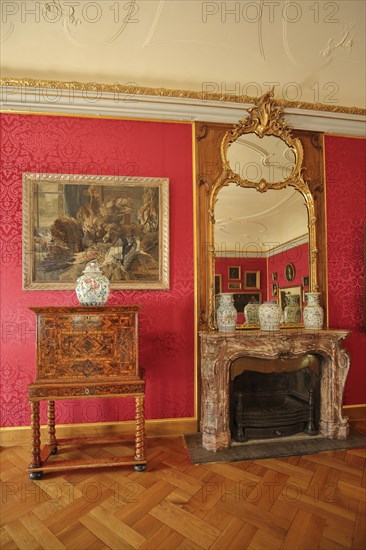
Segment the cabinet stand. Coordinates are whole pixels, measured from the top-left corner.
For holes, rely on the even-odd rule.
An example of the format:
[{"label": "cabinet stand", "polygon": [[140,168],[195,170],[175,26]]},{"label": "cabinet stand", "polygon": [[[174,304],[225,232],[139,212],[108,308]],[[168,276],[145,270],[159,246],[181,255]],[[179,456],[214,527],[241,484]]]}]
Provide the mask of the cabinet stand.
[{"label": "cabinet stand", "polygon": [[[148,465],[145,456],[145,428],[144,405],[145,382],[140,375],[137,357],[137,307],[110,306],[112,307],[73,307],[31,308],[37,315],[37,373],[35,382],[28,386],[29,398],[31,410],[31,428],[32,442],[31,461],[27,470],[31,479],[41,479],[45,471],[65,471],[81,468],[112,467],[126,465],[133,465],[135,470],[144,471]],[[130,456],[60,460],[58,456],[53,460],[47,461],[52,455],[56,455],[59,447],[66,445],[125,443],[131,440],[131,436],[122,436],[56,439],[55,400],[71,399],[110,398],[131,398],[135,398],[135,416],[134,453]],[[41,448],[40,415],[40,401],[47,401],[47,441]]]}]

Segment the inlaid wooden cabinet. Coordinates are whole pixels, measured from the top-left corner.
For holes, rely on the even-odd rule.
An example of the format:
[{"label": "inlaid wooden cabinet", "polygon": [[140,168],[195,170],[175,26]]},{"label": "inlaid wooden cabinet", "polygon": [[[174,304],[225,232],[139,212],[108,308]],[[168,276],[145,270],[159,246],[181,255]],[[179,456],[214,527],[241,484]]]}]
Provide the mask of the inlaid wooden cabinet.
[{"label": "inlaid wooden cabinet", "polygon": [[[35,380],[28,388],[31,407],[32,451],[32,459],[28,469],[31,479],[40,479],[45,470],[64,470],[83,467],[110,466],[133,464],[136,470],[144,470],[146,466],[144,447],[145,432],[144,423],[144,399],[145,383],[140,373],[138,361],[138,307],[112,306],[102,307],[36,307],[30,309],[37,315],[37,359]],[[58,444],[69,444],[71,440],[56,440],[55,429],[55,401],[63,399],[86,399],[98,397],[134,397],[136,404],[135,456],[118,458],[63,461],[58,459],[45,463],[51,454],[56,454]],[[40,436],[39,403],[43,400],[48,400],[48,439],[42,450]]]}]

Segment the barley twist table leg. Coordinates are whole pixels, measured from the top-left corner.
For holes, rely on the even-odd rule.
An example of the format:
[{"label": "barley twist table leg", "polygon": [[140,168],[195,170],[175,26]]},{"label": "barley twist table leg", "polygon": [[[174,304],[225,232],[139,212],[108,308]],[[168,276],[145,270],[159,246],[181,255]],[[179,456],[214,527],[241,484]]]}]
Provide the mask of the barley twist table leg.
[{"label": "barley twist table leg", "polygon": [[50,453],[55,454],[57,451],[57,441],[55,435],[55,404],[53,400],[49,400],[51,401],[48,401],[48,438],[47,445],[49,445],[53,447],[52,452]]},{"label": "barley twist table leg", "polygon": [[[40,448],[41,444],[40,435],[40,424],[39,407],[39,403],[40,402],[36,401],[31,403],[31,422],[32,444],[32,457],[31,462],[29,466],[31,468],[39,468],[42,464],[41,459]],[[30,472],[29,477],[32,479],[39,479],[43,476],[43,472]]]},{"label": "barley twist table leg", "polygon": [[[136,422],[135,445],[135,460],[141,461],[145,460],[145,430],[144,407],[144,396],[140,396],[135,398],[136,402]],[[136,465],[135,468],[137,470],[142,470],[146,469],[146,465]]]}]

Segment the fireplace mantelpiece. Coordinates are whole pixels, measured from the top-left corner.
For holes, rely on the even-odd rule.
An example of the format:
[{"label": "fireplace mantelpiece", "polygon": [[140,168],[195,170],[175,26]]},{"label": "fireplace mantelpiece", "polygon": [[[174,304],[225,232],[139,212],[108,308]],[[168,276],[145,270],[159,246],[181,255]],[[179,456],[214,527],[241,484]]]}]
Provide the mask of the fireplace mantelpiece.
[{"label": "fireplace mantelpiece", "polygon": [[227,333],[212,331],[200,331],[201,349],[201,373],[202,385],[201,418],[202,446],[207,450],[216,451],[229,447],[231,442],[229,415],[229,397],[230,367],[232,362],[239,357],[253,357],[265,359],[298,358],[309,352],[322,357],[320,389],[321,398],[319,431],[325,438],[344,439],[348,436],[348,420],[342,416],[342,404],[344,387],[350,364],[349,354],[341,345],[341,341],[350,333],[345,330],[324,330],[316,331],[293,329],[284,329],[273,332],[266,332],[257,330]]}]

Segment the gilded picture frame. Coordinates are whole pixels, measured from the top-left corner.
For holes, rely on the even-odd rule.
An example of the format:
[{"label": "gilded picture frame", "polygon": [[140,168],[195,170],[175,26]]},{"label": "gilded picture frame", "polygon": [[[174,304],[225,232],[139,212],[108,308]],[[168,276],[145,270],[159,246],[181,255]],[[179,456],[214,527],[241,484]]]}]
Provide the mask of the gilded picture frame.
[{"label": "gilded picture frame", "polygon": [[294,264],[290,263],[286,265],[285,270],[285,275],[286,279],[288,282],[292,282],[295,278],[296,270]]},{"label": "gilded picture frame", "polygon": [[244,274],[244,288],[249,289],[260,289],[260,271],[245,271]]},{"label": "gilded picture frame", "polygon": [[286,298],[288,295],[295,296],[296,296],[296,301],[301,310],[303,309],[302,290],[302,284],[297,286],[285,287],[279,288],[279,304],[282,311],[283,311],[287,304],[287,302]]},{"label": "gilded picture frame", "polygon": [[242,286],[241,282],[228,282],[228,290],[241,290]]},{"label": "gilded picture frame", "polygon": [[241,267],[239,266],[229,266],[228,269],[228,279],[231,280],[241,280]]},{"label": "gilded picture frame", "polygon": [[24,290],[66,290],[75,288],[76,281],[90,260],[97,259],[102,271],[109,278],[111,290],[134,290],[169,289],[169,178],[160,178],[96,175],[80,175],[33,173],[23,173],[23,198],[22,202],[23,246],[22,270]]}]

